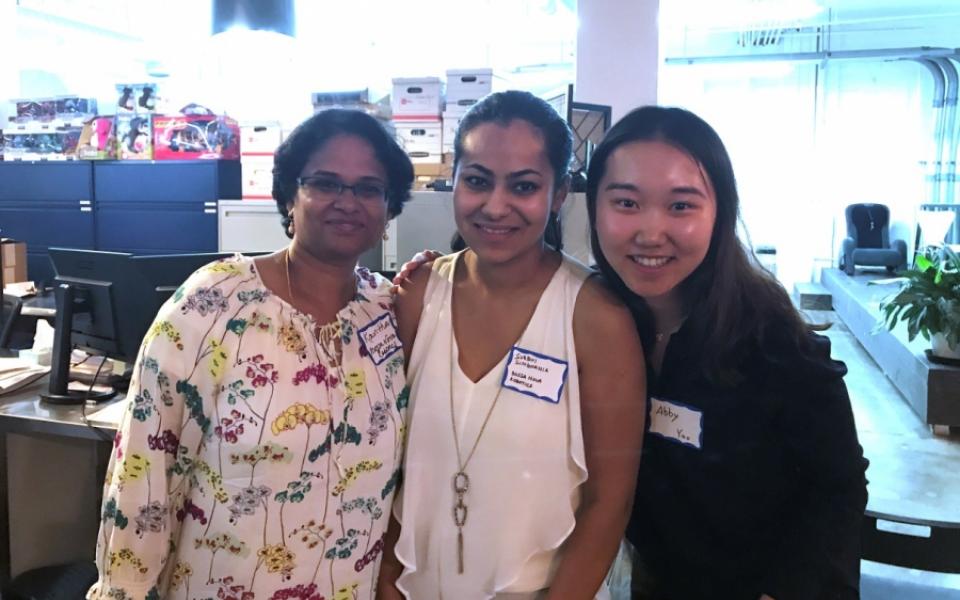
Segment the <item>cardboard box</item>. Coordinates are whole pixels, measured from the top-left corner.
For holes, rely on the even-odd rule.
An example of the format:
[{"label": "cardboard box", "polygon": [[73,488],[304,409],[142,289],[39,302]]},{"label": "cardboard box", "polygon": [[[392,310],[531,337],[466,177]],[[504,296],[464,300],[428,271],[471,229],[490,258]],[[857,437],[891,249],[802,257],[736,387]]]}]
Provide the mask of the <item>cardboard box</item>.
[{"label": "cardboard box", "polygon": [[114,116],[96,116],[85,123],[77,144],[77,156],[82,159],[93,160],[115,159],[117,155],[117,145]]},{"label": "cardboard box", "polygon": [[244,156],[241,161],[242,181],[242,199],[247,200],[272,200],[273,172],[273,156]]},{"label": "cardboard box", "polygon": [[222,159],[235,160],[240,158],[240,129],[237,121],[228,117],[212,115],[179,115],[175,116],[153,116],[154,146],[153,158],[157,160],[213,159]]},{"label": "cardboard box", "polygon": [[458,126],[464,115],[444,111],[442,119],[442,152],[446,153],[454,151],[454,143]]},{"label": "cardboard box", "polygon": [[442,122],[438,119],[425,121],[394,121],[397,141],[408,155],[413,163],[442,163]]},{"label": "cardboard box", "polygon": [[27,268],[26,243],[8,238],[2,238],[0,241],[0,265],[2,265],[2,279],[3,285],[19,282],[27,281]]},{"label": "cardboard box", "polygon": [[452,155],[442,155],[443,162],[430,162],[414,163],[414,182],[413,186],[415,190],[420,191],[425,190],[437,180],[446,180],[447,183],[452,185]]},{"label": "cardboard box", "polygon": [[117,115],[115,128],[118,151],[116,156],[120,159],[147,160],[153,159],[153,135],[151,115],[142,115],[126,114],[124,115]]},{"label": "cardboard box", "polygon": [[276,149],[282,141],[282,129],[279,122],[265,122],[261,123],[245,123],[241,125],[240,130],[241,139],[240,144],[241,156],[273,156]]},{"label": "cardboard box", "polygon": [[419,120],[437,118],[441,115],[442,101],[442,84],[440,79],[435,77],[423,77],[419,78],[393,78],[393,87],[391,97],[391,105],[394,121],[398,117]]},{"label": "cardboard box", "polygon": [[495,90],[504,88],[504,80],[494,74],[493,70],[489,68],[479,68],[475,69],[452,69],[446,71],[446,100],[448,104],[459,104],[464,101],[467,107]]}]

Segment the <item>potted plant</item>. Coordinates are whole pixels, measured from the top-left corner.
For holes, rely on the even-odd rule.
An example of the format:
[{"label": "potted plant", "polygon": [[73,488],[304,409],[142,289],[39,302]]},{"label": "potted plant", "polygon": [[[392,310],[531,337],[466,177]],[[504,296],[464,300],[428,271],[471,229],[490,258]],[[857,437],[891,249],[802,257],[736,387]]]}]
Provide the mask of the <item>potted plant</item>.
[{"label": "potted plant", "polygon": [[895,295],[880,304],[884,322],[891,331],[900,320],[907,324],[908,340],[913,341],[919,334],[932,342],[932,353],[943,358],[960,359],[960,256],[948,247],[934,249],[926,255],[917,254],[914,266],[903,273],[904,282],[901,288]]}]

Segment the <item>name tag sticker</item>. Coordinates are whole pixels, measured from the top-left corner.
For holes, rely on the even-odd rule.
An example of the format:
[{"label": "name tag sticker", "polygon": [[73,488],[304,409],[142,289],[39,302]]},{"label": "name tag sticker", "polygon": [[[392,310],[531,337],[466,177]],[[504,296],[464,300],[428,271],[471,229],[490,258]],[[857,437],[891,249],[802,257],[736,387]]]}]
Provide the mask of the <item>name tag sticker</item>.
[{"label": "name tag sticker", "polygon": [[369,324],[358,330],[359,339],[375,364],[379,365],[396,352],[402,348],[392,316],[386,313]]},{"label": "name tag sticker", "polygon": [[515,346],[511,349],[501,383],[502,387],[539,399],[555,404],[559,404],[568,369],[568,362]]},{"label": "name tag sticker", "polygon": [[667,439],[698,449],[702,449],[702,434],[703,412],[678,403],[651,397],[650,404],[649,432]]}]

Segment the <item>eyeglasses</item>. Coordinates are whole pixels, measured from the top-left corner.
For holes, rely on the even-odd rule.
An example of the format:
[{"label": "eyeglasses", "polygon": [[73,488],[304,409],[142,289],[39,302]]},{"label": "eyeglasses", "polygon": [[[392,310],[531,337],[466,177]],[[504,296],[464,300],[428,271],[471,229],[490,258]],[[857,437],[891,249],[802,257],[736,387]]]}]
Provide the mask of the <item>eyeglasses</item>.
[{"label": "eyeglasses", "polygon": [[345,184],[338,180],[323,176],[306,176],[295,179],[298,185],[306,188],[311,192],[319,196],[332,197],[340,196],[346,190],[350,190],[355,198],[362,200],[377,200],[384,201],[386,193],[384,186],[368,182],[361,182],[351,185]]}]

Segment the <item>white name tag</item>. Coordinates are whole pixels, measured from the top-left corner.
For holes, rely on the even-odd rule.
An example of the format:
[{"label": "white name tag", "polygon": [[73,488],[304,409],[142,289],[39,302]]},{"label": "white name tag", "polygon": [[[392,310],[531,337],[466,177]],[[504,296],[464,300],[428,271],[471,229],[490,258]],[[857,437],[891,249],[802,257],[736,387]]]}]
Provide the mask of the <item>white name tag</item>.
[{"label": "white name tag", "polygon": [[559,403],[568,370],[568,362],[514,346],[510,352],[501,385],[514,391],[555,404]]},{"label": "white name tag", "polygon": [[383,315],[358,331],[359,339],[375,364],[379,365],[396,352],[402,348],[392,316],[388,313]]},{"label": "white name tag", "polygon": [[703,412],[675,402],[650,398],[650,423],[649,432],[697,449],[702,449],[702,432]]}]

